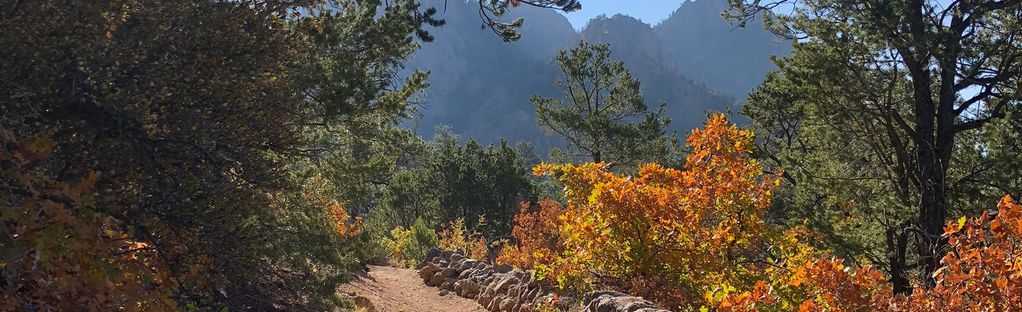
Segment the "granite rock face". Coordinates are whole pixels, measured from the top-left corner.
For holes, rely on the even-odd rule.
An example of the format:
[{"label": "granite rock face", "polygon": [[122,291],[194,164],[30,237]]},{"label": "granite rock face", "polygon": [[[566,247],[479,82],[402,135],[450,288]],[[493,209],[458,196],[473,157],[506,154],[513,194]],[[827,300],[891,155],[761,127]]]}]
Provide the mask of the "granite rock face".
[{"label": "granite rock face", "polygon": [[557,293],[537,281],[532,271],[527,271],[505,265],[493,265],[480,261],[466,258],[461,251],[443,250],[434,248],[428,251],[423,263],[419,264],[419,275],[427,285],[438,287],[462,297],[476,300],[480,305],[490,311],[499,312],[535,312],[538,305],[553,303],[553,298],[557,298],[555,308],[566,311],[599,312],[666,312],[643,298],[612,291],[596,291],[585,294],[580,302],[577,298]]}]

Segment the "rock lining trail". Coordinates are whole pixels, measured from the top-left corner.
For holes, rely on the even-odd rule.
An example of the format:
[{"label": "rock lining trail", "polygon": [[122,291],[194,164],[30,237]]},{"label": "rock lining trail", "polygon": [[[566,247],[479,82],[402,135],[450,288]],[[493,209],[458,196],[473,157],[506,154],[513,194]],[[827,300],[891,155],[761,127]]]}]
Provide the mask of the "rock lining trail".
[{"label": "rock lining trail", "polygon": [[462,312],[486,312],[476,301],[460,297],[455,294],[425,285],[415,270],[382,266],[369,266],[369,274],[357,276],[352,282],[342,285],[339,290],[353,297],[360,303],[366,299],[371,303],[372,309],[362,308],[366,310],[381,312],[426,312],[439,311]]}]

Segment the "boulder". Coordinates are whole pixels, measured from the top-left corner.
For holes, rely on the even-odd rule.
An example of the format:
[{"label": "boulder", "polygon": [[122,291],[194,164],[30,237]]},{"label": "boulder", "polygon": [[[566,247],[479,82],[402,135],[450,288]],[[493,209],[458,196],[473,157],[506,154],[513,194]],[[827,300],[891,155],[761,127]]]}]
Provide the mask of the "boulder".
[{"label": "boulder", "polygon": [[502,300],[499,306],[499,310],[503,312],[511,312],[512,308],[516,305],[516,301],[512,298],[504,298],[506,299]]},{"label": "boulder", "polygon": [[458,270],[462,270],[474,269],[476,265],[479,261],[471,259],[465,259],[458,268]]},{"label": "boulder", "polygon": [[513,268],[510,266],[505,264],[501,264],[494,267],[494,271],[498,273],[506,273],[510,272]]},{"label": "boulder", "polygon": [[456,260],[452,260],[449,265],[448,268],[454,269],[460,272],[461,270],[460,268],[463,263],[464,259],[460,259]]},{"label": "boulder", "polygon": [[566,311],[577,307],[578,302],[576,298],[568,296],[559,296],[559,298],[555,305],[558,309]]},{"label": "boulder", "polygon": [[440,286],[441,289],[449,291],[453,291],[455,286],[454,284],[458,281],[457,279],[453,277],[448,277]]},{"label": "boulder", "polygon": [[438,249],[438,248],[434,247],[428,250],[424,259],[423,263],[420,264],[421,267],[427,263],[434,263],[438,261],[440,256],[442,252]]},{"label": "boulder", "polygon": [[441,253],[440,258],[442,258],[444,260],[450,260],[451,258],[451,256],[455,254],[455,251],[451,250],[442,250]]},{"label": "boulder", "polygon": [[503,295],[499,294],[496,294],[486,307],[487,310],[493,312],[497,312],[500,310],[500,306],[501,302],[505,299]]},{"label": "boulder", "polygon": [[640,297],[634,297],[630,296],[628,297],[619,297],[611,299],[612,304],[614,307],[614,311],[618,311],[633,312],[642,309],[657,308],[652,303]]},{"label": "boulder", "polygon": [[457,294],[463,297],[470,298],[475,298],[480,293],[480,288],[478,284],[473,281],[469,280],[460,280],[455,283],[455,287],[454,289]]},{"label": "boulder", "polygon": [[442,276],[442,272],[436,272],[430,279],[426,284],[430,286],[437,287],[442,285],[446,280],[447,279]]},{"label": "boulder", "polygon": [[508,273],[512,276],[513,276],[519,280],[520,280],[524,279],[526,275],[532,275],[527,272],[520,269],[514,268]]},{"label": "boulder", "polygon": [[477,271],[473,268],[469,268],[469,269],[464,270],[458,275],[458,279],[468,279],[472,277],[476,272]]},{"label": "boulder", "polygon": [[652,303],[640,297],[632,296],[618,292],[612,291],[597,291],[584,294],[583,301],[585,307],[583,311],[592,312],[633,312],[642,309],[648,309],[657,308]]},{"label": "boulder", "polygon": [[419,269],[419,275],[424,281],[428,281],[433,275],[441,270],[439,267],[432,263],[427,263]]},{"label": "boulder", "polygon": [[459,272],[455,269],[451,268],[447,268],[440,271],[440,275],[445,279],[457,276]]},{"label": "boulder", "polygon": [[514,277],[506,276],[498,280],[497,280],[488,287],[492,289],[494,293],[501,294],[505,293],[508,288],[515,282]]}]

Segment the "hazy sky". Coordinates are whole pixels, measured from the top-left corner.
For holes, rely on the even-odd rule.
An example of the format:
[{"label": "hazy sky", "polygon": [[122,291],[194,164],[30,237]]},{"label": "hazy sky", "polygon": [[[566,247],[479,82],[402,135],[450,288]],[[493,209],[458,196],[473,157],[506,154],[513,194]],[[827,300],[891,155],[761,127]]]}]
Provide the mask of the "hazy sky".
[{"label": "hazy sky", "polygon": [[582,0],[582,10],[569,13],[564,13],[572,24],[577,30],[584,26],[591,19],[601,14],[612,16],[619,13],[637,18],[650,25],[655,25],[665,19],[679,7],[684,0]]}]

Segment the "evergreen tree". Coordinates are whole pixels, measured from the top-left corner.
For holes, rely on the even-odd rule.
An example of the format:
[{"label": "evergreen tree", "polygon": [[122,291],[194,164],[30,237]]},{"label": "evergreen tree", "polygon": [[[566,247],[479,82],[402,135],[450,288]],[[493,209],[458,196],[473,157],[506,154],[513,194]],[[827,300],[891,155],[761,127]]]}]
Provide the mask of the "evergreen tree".
[{"label": "evergreen tree", "polygon": [[[1006,185],[989,179],[990,152],[984,150],[998,146],[984,142],[977,135],[993,127],[1019,105],[1018,87],[1022,76],[1022,23],[1022,1],[955,1],[947,3],[918,0],[880,1],[793,1],[791,14],[767,14],[767,25],[779,33],[798,39],[792,58],[779,61],[781,69],[750,97],[747,111],[772,138],[766,140],[768,158],[789,168],[787,177],[797,190],[817,189],[815,198],[803,203],[824,202],[842,203],[838,207],[856,207],[853,217],[874,221],[884,238],[871,241],[886,248],[885,256],[873,259],[887,264],[897,293],[910,291],[908,243],[915,242],[916,277],[925,288],[934,285],[933,274],[946,243],[942,236],[944,224],[961,208],[952,206],[963,191],[981,185]],[[770,10],[790,1],[732,1],[731,17],[745,18]],[[988,197],[984,206],[990,206],[995,198]]]},{"label": "evergreen tree", "polygon": [[617,165],[635,166],[642,162],[668,162],[673,153],[677,139],[665,135],[665,129],[670,121],[663,113],[665,104],[661,103],[656,111],[649,111],[642,97],[638,81],[632,78],[621,62],[612,60],[608,45],[594,45],[582,41],[576,48],[561,52],[557,58],[563,79],[554,83],[565,91],[564,98],[558,99],[535,96],[531,99],[536,108],[536,116],[540,127],[565,138],[577,156],[584,156],[594,162],[611,162]]}]

